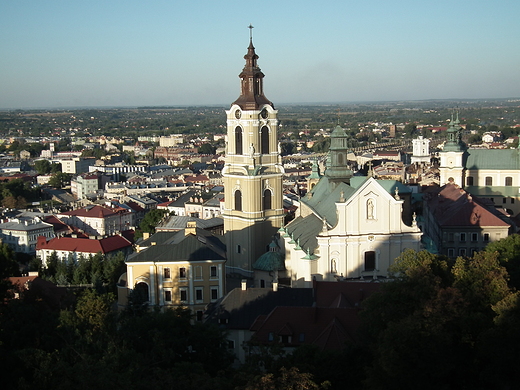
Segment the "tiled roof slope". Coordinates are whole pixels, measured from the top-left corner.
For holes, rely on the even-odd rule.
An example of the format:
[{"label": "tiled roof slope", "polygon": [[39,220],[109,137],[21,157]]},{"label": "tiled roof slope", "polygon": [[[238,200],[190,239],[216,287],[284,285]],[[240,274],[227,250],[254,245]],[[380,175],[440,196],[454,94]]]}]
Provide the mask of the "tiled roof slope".
[{"label": "tiled roof slope", "polygon": [[36,247],[36,250],[44,250],[63,251],[87,253],[92,253],[94,254],[100,252],[104,254],[131,247],[130,241],[123,237],[118,235],[108,237],[99,240],[95,239],[79,238],[66,237],[54,238],[48,241],[45,240],[45,237],[39,237]]},{"label": "tiled roof slope", "polygon": [[445,186],[435,189],[430,190],[425,196],[427,200],[429,210],[440,226],[447,226],[456,227],[460,226],[473,227],[496,226],[506,227],[511,225],[500,218],[497,212],[494,208],[487,208],[482,205],[479,200],[473,197],[458,186],[451,184],[446,184]]}]

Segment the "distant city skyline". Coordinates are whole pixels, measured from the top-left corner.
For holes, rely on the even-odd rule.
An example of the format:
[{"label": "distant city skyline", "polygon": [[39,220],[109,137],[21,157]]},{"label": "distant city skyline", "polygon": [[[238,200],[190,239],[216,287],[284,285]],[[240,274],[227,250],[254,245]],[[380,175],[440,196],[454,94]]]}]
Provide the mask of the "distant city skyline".
[{"label": "distant city skyline", "polygon": [[520,54],[517,48],[520,37],[520,3],[515,0],[492,2],[485,0],[388,1],[382,0],[317,2],[306,0],[297,2],[267,0],[257,4],[234,1],[221,2],[198,0],[189,2],[160,0],[149,2],[122,0],[80,2],[23,0],[6,0],[0,3],[0,109],[35,108],[209,105],[228,105],[238,97],[240,90],[238,74],[242,70],[249,40],[248,25],[253,24],[253,42],[259,57],[258,63],[265,75],[265,95],[276,104],[448,99],[518,98],[520,94]]}]

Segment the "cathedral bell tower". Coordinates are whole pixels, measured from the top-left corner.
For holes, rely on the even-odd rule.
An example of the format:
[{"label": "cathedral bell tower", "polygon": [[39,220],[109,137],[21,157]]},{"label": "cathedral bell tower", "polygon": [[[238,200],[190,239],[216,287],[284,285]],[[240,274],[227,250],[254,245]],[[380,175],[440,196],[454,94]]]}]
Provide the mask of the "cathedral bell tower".
[{"label": "cathedral bell tower", "polygon": [[225,165],[222,172],[225,190],[225,203],[223,215],[225,236],[227,248],[227,262],[228,272],[252,271],[252,265],[260,256],[266,252],[274,234],[282,225],[284,215],[282,199],[282,177],[284,173],[277,139],[278,119],[273,103],[266,98],[263,91],[263,74],[257,64],[257,57],[251,35],[247,53],[244,57],[247,62],[239,76],[241,80],[241,94],[226,112],[227,118],[227,136]]},{"label": "cathedral bell tower", "polygon": [[452,116],[447,132],[447,139],[444,145],[443,151],[439,153],[440,159],[440,164],[439,168],[440,176],[440,184],[441,186],[447,183],[453,183],[463,188],[464,182],[464,157],[465,145],[462,141],[461,136],[461,128],[458,115],[458,112],[455,121]]}]

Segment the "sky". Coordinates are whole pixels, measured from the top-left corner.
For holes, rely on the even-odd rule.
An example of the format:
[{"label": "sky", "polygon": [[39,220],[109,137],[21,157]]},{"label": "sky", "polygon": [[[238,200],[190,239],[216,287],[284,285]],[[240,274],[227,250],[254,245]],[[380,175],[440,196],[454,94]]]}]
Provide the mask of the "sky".
[{"label": "sky", "polygon": [[265,0],[257,2],[222,0],[0,0],[0,109],[86,107],[230,105],[240,94],[239,74],[244,66],[249,39],[249,24],[253,25],[253,43],[259,56],[258,63],[264,74],[264,93],[275,104],[322,103],[440,99],[476,99],[520,97],[520,1],[516,0],[320,0]]}]

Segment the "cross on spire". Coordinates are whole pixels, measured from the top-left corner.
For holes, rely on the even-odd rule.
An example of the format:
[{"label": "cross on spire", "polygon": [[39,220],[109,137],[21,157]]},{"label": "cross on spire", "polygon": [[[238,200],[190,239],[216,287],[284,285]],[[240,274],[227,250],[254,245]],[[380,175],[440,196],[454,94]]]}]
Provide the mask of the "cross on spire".
[{"label": "cross on spire", "polygon": [[248,27],[250,30],[250,40],[252,40],[252,31],[254,27],[253,27],[251,23]]}]

